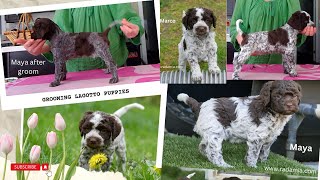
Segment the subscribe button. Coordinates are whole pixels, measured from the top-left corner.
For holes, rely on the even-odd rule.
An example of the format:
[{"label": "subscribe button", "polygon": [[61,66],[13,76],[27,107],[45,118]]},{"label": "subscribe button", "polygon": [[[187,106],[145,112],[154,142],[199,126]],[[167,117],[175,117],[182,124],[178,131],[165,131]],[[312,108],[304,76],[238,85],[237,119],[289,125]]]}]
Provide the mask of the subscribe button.
[{"label": "subscribe button", "polygon": [[21,163],[12,163],[11,166],[11,170],[14,171],[40,171],[40,167],[42,167],[42,170],[48,170],[48,164],[41,164],[43,165],[37,164]]}]

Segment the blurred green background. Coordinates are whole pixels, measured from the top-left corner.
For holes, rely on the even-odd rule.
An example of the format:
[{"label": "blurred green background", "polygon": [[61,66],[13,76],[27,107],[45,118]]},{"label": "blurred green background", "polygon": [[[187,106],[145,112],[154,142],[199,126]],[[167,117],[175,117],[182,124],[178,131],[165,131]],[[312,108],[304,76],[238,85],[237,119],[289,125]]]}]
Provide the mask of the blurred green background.
[{"label": "blurred green background", "polygon": [[[160,96],[152,96],[148,97],[143,97],[124,99],[93,102],[76,104],[45,107],[25,109],[24,114],[24,138],[26,138],[28,128],[26,123],[29,117],[33,113],[37,113],[39,117],[39,121],[37,127],[32,132],[24,153],[24,162],[29,162],[29,154],[30,150],[33,145],[41,145],[41,150],[40,163],[49,163],[49,149],[46,143],[46,132],[53,131],[57,132],[58,138],[58,143],[53,152],[52,164],[58,164],[62,158],[62,144],[61,133],[56,131],[54,127],[54,119],[56,113],[61,113],[65,120],[67,126],[65,130],[66,144],[66,164],[70,165],[80,151],[80,144],[81,138],[78,125],[84,113],[88,111],[101,111],[111,113],[128,104],[135,103],[141,103],[145,108],[145,110],[135,109],[131,109],[124,115],[121,118],[125,131],[125,135],[127,147],[127,165],[129,169],[138,164],[143,160],[148,161],[155,162],[156,158],[159,117],[160,103]],[[115,161],[113,166],[117,163]]]},{"label": "blurred green background", "polygon": [[[227,46],[226,39],[226,0],[160,0],[160,18],[166,20],[170,19],[176,20],[176,23],[161,23],[160,26],[161,39],[160,44],[160,61],[161,67],[168,66],[178,66],[178,45],[182,37],[182,13],[190,8],[197,7],[202,7],[207,8],[212,10],[217,19],[215,32],[216,32],[215,40],[218,46],[218,66],[224,71],[226,67],[226,44]],[[208,69],[207,63],[201,62],[200,66],[203,69]],[[174,70],[169,68],[161,68],[161,72],[162,71]],[[189,65],[186,66],[189,68]]]}]

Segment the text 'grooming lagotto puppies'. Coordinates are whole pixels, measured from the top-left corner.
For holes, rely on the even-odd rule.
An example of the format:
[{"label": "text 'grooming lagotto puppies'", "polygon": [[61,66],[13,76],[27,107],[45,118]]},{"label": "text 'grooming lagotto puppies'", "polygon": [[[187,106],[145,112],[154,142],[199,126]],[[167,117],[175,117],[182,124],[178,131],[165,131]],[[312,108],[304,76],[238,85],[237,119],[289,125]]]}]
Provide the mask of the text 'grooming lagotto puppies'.
[{"label": "text 'grooming lagotto puppies'", "polygon": [[232,77],[235,81],[240,79],[239,74],[241,71],[242,66],[253,53],[255,53],[259,55],[275,53],[278,54],[282,54],[282,58],[283,62],[284,72],[288,74],[293,77],[297,76],[296,67],[295,56],[295,52],[297,41],[297,35],[307,26],[313,26],[314,24],[311,20],[310,16],[307,12],[303,11],[296,11],[290,18],[286,24],[279,28],[272,31],[265,31],[246,34],[240,29],[240,23],[248,23],[238,19],[236,22],[236,28],[238,33],[242,36],[243,40],[240,45],[241,50],[237,56],[233,59],[234,71]]},{"label": "text 'grooming lagotto puppies'", "polygon": [[108,34],[111,28],[116,25],[121,23],[116,21],[110,25],[105,31],[101,33],[93,32],[69,33],[63,32],[54,22],[47,18],[38,18],[35,22],[31,36],[32,39],[41,39],[50,41],[51,51],[54,57],[55,71],[55,78],[53,82],[51,82],[50,86],[53,87],[60,85],[60,82],[66,79],[67,72],[66,67],[66,61],[73,58],[84,57],[99,57],[104,60],[107,69],[106,73],[112,73],[112,77],[108,83],[116,83],[119,81],[117,71],[117,65],[113,59],[109,50],[109,45]]},{"label": "text 'grooming lagotto puppies'", "polygon": [[294,113],[298,111],[301,97],[301,86],[293,81],[271,81],[264,84],[259,95],[246,97],[212,98],[206,102],[200,103],[186,94],[179,94],[177,99],[190,106],[197,118],[197,120],[194,131],[201,136],[201,142],[199,145],[199,149],[202,154],[207,157],[209,161],[218,166],[228,168],[232,166],[225,162],[222,153],[222,142],[227,139],[232,143],[246,142],[248,148],[245,159],[248,166],[253,167],[257,167],[257,161],[266,161],[269,155],[270,147],[282,131],[284,127]]},{"label": "text 'grooming lagotto puppies'", "polygon": [[79,124],[79,129],[82,137],[81,144],[81,149],[83,149],[83,152],[80,157],[79,162],[79,166],[89,170],[89,159],[94,155],[100,153],[104,153],[107,157],[107,161],[101,168],[102,171],[108,171],[112,162],[113,158],[113,153],[116,152],[117,157],[120,168],[125,172],[126,160],[126,146],[124,129],[120,117],[123,115],[129,110],[133,108],[137,108],[143,110],[145,107],[137,103],[133,103],[125,106],[121,108],[112,114],[108,114],[104,112],[99,111],[93,112],[86,112],[83,117]]},{"label": "text 'grooming lagotto puppies'", "polygon": [[183,16],[182,20],[183,26],[183,35],[181,40],[178,46],[179,52],[179,67],[181,71],[186,71],[186,60],[189,63],[192,75],[192,82],[201,82],[202,78],[202,73],[199,64],[200,61],[208,62],[208,68],[210,73],[216,74],[220,74],[221,71],[217,64],[217,44],[215,41],[215,32],[211,31],[211,27],[216,28],[216,18],[211,10],[204,8],[192,8],[187,10],[187,12],[183,12]]}]

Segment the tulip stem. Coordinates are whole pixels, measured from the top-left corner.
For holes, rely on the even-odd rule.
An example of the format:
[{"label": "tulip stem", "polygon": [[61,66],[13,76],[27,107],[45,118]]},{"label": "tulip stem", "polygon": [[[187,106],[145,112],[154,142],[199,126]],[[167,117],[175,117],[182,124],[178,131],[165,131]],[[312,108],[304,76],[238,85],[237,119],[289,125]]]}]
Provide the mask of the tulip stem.
[{"label": "tulip stem", "polygon": [[[63,157],[65,160],[66,155],[65,142],[64,130],[63,132],[62,130],[62,134],[63,148]],[[63,164],[62,173],[62,180],[64,180],[64,166]]]},{"label": "tulip stem", "polygon": [[7,153],[5,156],[5,162],[3,175],[2,180],[6,179],[5,178],[6,171],[7,159],[7,155],[8,157]]},{"label": "tulip stem", "polygon": [[28,180],[28,179],[30,172],[29,170],[26,177],[26,180]]},{"label": "tulip stem", "polygon": [[[21,158],[20,161],[21,159],[20,163],[23,163],[23,157],[25,148],[29,138],[31,132],[30,127],[27,134],[27,135],[24,142],[23,141],[23,145],[21,153]],[[23,180],[23,175],[21,176],[21,180]],[[23,173],[23,171],[21,172]]]},{"label": "tulip stem", "polygon": [[23,157],[25,148],[31,132],[30,128],[29,130],[26,137],[25,142],[24,140],[23,147],[21,153],[21,163],[23,163]]},{"label": "tulip stem", "polygon": [[[50,156],[49,167],[49,171],[51,171],[51,167],[52,159],[52,149],[50,147]],[[49,180],[49,176],[46,178]]]}]

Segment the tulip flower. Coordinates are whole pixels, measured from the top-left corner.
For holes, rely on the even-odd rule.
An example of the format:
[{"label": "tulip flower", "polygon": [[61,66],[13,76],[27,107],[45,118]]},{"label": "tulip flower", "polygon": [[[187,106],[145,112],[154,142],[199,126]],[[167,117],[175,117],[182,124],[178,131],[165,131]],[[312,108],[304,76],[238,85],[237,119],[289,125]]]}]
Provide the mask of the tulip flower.
[{"label": "tulip flower", "polygon": [[29,118],[27,122],[27,124],[30,130],[34,129],[37,125],[38,121],[38,115],[35,113],[33,113]]},{"label": "tulip flower", "polygon": [[1,140],[0,141],[1,143],[0,148],[2,152],[6,155],[10,153],[12,151],[13,147],[13,140],[11,136],[7,134],[5,134],[1,136]]},{"label": "tulip flower", "polygon": [[8,154],[12,151],[13,147],[13,140],[11,136],[7,134],[5,134],[1,136],[0,141],[0,147],[1,151],[5,154],[5,162],[3,174],[2,179],[3,180],[5,179],[6,169],[7,162],[7,158]]},{"label": "tulip flower", "polygon": [[39,160],[41,151],[41,147],[37,145],[34,145],[31,150],[30,153],[30,162],[33,163],[37,162]]},{"label": "tulip flower", "polygon": [[55,118],[55,128],[59,131],[63,131],[66,127],[65,121],[64,120],[60,113],[56,113]]},{"label": "tulip flower", "polygon": [[52,132],[47,133],[47,136],[46,141],[49,148],[51,149],[55,148],[55,147],[57,144],[57,136],[55,132],[51,131]]},{"label": "tulip flower", "polygon": [[[57,136],[55,132],[51,131],[52,132],[47,133],[47,137],[46,140],[47,144],[50,149],[50,159],[49,166],[49,170],[51,170],[52,154],[52,150],[57,144]],[[49,180],[49,176],[46,178]]]}]

